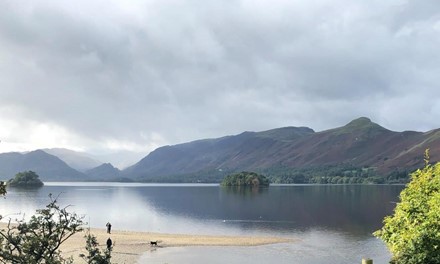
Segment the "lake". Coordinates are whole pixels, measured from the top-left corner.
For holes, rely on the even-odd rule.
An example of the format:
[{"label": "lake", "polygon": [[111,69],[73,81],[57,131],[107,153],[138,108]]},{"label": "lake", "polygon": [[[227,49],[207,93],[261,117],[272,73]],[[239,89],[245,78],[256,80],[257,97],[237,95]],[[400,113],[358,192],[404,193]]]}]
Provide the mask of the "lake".
[{"label": "lake", "polygon": [[37,190],[31,191],[9,189],[6,198],[0,201],[0,214],[15,218],[19,212],[28,216],[34,213],[35,209],[44,207],[49,201],[49,193],[56,195],[61,205],[71,205],[70,210],[83,215],[91,227],[105,228],[106,222],[111,222],[114,229],[170,233],[226,235],[264,235],[288,237],[298,239],[293,243],[248,247],[209,247],[163,248],[147,253],[141,257],[140,263],[296,263],[300,264],[359,263],[363,257],[373,258],[375,264],[388,262],[390,255],[382,242],[370,234],[381,227],[383,216],[391,214],[400,193],[404,186],[396,185],[272,185],[268,188],[258,189],[223,188],[213,184],[150,184],[128,183],[56,183],[52,182]]}]

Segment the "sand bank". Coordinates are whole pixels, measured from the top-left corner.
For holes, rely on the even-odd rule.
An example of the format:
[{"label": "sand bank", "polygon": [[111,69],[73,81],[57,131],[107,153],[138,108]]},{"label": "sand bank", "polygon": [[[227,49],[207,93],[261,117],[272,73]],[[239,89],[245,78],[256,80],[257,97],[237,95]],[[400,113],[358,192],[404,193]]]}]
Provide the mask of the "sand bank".
[{"label": "sand bank", "polygon": [[[106,244],[106,240],[110,237],[114,245],[112,253],[112,262],[120,264],[126,263],[131,264],[136,263],[139,258],[142,254],[151,250],[159,250],[164,247],[204,246],[253,246],[280,243],[288,243],[294,240],[280,237],[246,236],[225,236],[195,235],[169,234],[131,231],[126,231],[112,230],[111,234],[107,234],[105,229],[91,229],[90,232],[97,237],[99,243],[104,250]],[[86,263],[79,259],[79,254],[85,253],[85,231],[74,235],[61,246],[61,250],[66,257],[70,256],[74,256],[74,263]],[[150,246],[150,241],[158,241],[158,247]],[[3,223],[0,226],[5,227]]]},{"label": "sand bank", "polygon": [[[123,231],[114,230],[111,234],[107,234],[105,229],[91,229],[91,233],[97,237],[99,243],[104,247],[106,240],[110,237],[114,244],[112,255],[112,260],[117,263],[135,263],[142,254],[148,251],[159,249],[163,247],[201,246],[253,246],[278,243],[283,243],[292,242],[291,239],[276,237],[235,236],[218,236],[196,235],[168,234],[143,232]],[[61,249],[66,256],[72,255],[76,260],[79,254],[84,252],[85,241],[84,236],[85,232],[76,234],[63,245]],[[150,241],[158,241],[158,247],[150,246]]]}]

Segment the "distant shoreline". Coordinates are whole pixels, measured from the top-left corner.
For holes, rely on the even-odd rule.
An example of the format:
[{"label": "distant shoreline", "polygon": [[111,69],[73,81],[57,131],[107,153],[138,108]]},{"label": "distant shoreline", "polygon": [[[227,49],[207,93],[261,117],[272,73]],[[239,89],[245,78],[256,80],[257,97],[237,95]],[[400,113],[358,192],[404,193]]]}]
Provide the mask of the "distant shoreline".
[{"label": "distant shoreline", "polygon": [[[43,186],[87,186],[94,187],[92,186],[103,187],[109,186],[136,187],[142,186],[153,187],[168,187],[172,186],[181,187],[190,186],[188,187],[196,186],[217,187],[215,186],[222,187],[219,183],[171,183],[156,182],[158,183],[150,182],[125,182],[103,181],[45,181]],[[339,186],[344,185],[348,186],[359,185],[365,186],[376,185],[396,185],[403,186],[408,183],[349,183],[345,184],[315,183],[272,183],[268,186],[263,186],[260,188],[267,188],[279,186]],[[233,187],[239,187],[237,186],[226,186],[226,188]]]},{"label": "distant shoreline", "polygon": [[[229,236],[207,235],[168,234],[146,232],[113,230],[111,234],[107,234],[105,229],[91,228],[90,233],[97,237],[99,243],[104,250],[106,241],[109,237],[112,239],[114,246],[112,253],[112,261],[119,263],[136,263],[141,255],[151,250],[159,249],[165,247],[209,246],[254,246],[281,243],[289,243],[294,242],[294,239],[283,238],[279,237],[253,236]],[[73,256],[75,264],[80,262],[79,253],[85,253],[85,239],[84,237],[86,229],[84,231],[76,234],[66,241],[61,247],[61,251],[65,257]],[[158,241],[158,247],[150,245],[150,241]],[[6,224],[0,222],[0,228],[5,228]]]}]

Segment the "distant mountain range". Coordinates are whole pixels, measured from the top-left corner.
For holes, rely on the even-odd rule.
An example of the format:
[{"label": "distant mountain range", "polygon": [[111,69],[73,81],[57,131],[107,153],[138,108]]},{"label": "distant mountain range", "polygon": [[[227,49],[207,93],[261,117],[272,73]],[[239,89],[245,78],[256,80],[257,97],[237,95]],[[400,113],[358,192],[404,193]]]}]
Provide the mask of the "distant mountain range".
[{"label": "distant mountain range", "polygon": [[42,181],[83,181],[88,180],[88,176],[70,167],[63,161],[57,157],[49,154],[42,150],[36,150],[25,154],[12,152],[13,153],[4,153],[0,154],[0,179],[4,180],[12,178],[16,173],[24,171],[31,170],[37,173]]},{"label": "distant mountain range", "polygon": [[103,163],[95,159],[84,153],[71,150],[62,148],[53,148],[49,149],[41,149],[47,153],[53,155],[63,160],[66,164],[75,169],[82,172],[92,169],[99,166],[103,164]]},{"label": "distant mountain range", "polygon": [[205,181],[206,176],[217,181],[226,172],[234,172],[243,170],[264,172],[279,177],[283,174],[289,174],[310,171],[309,176],[318,173],[325,175],[322,169],[327,169],[335,167],[343,168],[340,173],[345,173],[349,170],[367,168],[373,176],[384,177],[394,173],[407,172],[423,166],[423,154],[425,149],[430,148],[431,161],[438,161],[440,157],[440,129],[433,130],[425,133],[412,131],[396,132],[384,128],[364,116],[350,122],[345,126],[319,132],[306,127],[286,127],[260,132],[245,132],[235,136],[201,140],[172,146],[166,146],[156,149],[140,161],[123,171],[124,175],[133,179],[145,181],[159,181],[163,179],[177,179],[179,174],[184,181]]},{"label": "distant mountain range", "polygon": [[0,180],[6,180],[12,178],[16,173],[29,170],[35,171],[40,177],[41,181],[98,181],[119,180],[119,170],[110,164],[104,164],[87,156],[87,154],[65,149],[45,149],[43,150],[37,150],[25,153],[12,152],[0,154]]},{"label": "distant mountain range", "polygon": [[104,164],[84,154],[62,149],[38,150],[27,153],[0,153],[0,179],[9,179],[19,171],[32,170],[38,173],[43,181],[108,181],[112,180],[123,181],[188,182],[219,182],[226,173],[242,171],[254,171],[266,173],[274,180],[280,182],[296,182],[299,176],[302,182],[313,182],[309,178],[339,177],[340,181],[354,176],[378,180],[384,179],[388,182],[397,181],[411,171],[424,165],[423,154],[426,148],[430,148],[430,161],[440,161],[440,129],[423,132],[408,131],[396,132],[386,129],[367,118],[363,117],[352,121],[344,126],[324,131],[318,132],[306,127],[284,127],[261,132],[244,132],[240,134],[213,139],[206,139],[170,146],[161,147],[153,151],[135,164],[121,171],[109,164]]}]

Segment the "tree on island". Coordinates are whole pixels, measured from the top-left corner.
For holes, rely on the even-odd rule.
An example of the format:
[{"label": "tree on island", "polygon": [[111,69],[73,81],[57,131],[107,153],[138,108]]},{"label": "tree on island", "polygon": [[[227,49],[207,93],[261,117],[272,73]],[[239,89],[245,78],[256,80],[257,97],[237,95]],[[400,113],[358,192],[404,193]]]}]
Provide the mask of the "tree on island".
[{"label": "tree on island", "polygon": [[[83,220],[84,217],[67,211],[67,206],[62,208],[58,205],[56,200],[50,195],[51,202],[43,209],[37,210],[35,215],[31,216],[30,220],[27,222],[23,219],[17,219],[13,224],[10,218],[5,228],[0,228],[0,263],[35,264],[45,263],[56,264],[73,264],[73,257],[65,258],[61,255],[60,246],[72,236],[77,233],[83,231],[82,226],[86,224]],[[110,259],[111,257],[109,249],[102,253],[97,247],[96,238],[88,232],[86,236],[86,248],[88,255],[79,255],[89,264],[111,264]]]},{"label": "tree on island", "polygon": [[269,182],[268,178],[263,175],[255,173],[256,172],[247,172],[243,171],[243,172],[227,175],[223,180],[221,184],[221,186],[250,186],[254,187],[263,186],[269,186]]},{"label": "tree on island", "polygon": [[9,180],[7,183],[10,187],[41,187],[45,184],[39,179],[39,176],[33,171],[25,171],[23,172],[17,173],[14,178]]},{"label": "tree on island", "polygon": [[409,264],[440,263],[440,162],[433,165],[429,165],[429,154],[427,150],[425,153],[425,159],[426,167],[411,174],[411,181],[400,194],[400,201],[397,205],[394,211],[394,215],[385,217],[383,227],[373,234],[382,239],[386,244],[393,255],[393,257],[390,263],[397,264]]}]

